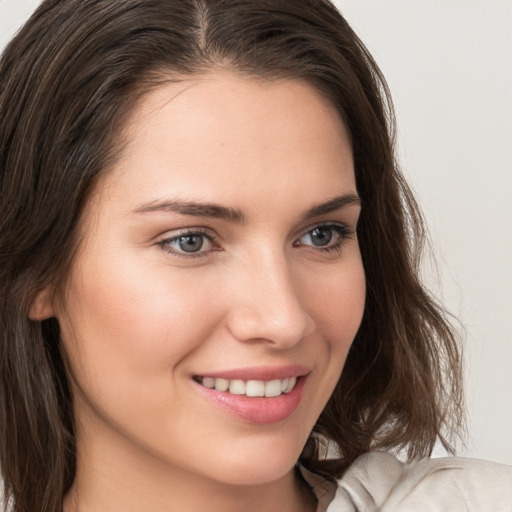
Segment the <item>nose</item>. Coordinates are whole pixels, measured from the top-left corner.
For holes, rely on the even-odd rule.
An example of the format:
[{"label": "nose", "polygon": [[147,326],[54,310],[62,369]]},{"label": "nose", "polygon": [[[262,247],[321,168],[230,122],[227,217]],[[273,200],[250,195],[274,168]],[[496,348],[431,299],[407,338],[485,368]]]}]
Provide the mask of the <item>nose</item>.
[{"label": "nose", "polygon": [[313,320],[308,314],[301,299],[300,285],[292,274],[284,256],[274,253],[252,258],[237,269],[236,274],[231,276],[232,292],[228,317],[228,329],[234,337],[241,341],[256,341],[265,342],[282,349],[289,348],[295,345],[313,330]]}]

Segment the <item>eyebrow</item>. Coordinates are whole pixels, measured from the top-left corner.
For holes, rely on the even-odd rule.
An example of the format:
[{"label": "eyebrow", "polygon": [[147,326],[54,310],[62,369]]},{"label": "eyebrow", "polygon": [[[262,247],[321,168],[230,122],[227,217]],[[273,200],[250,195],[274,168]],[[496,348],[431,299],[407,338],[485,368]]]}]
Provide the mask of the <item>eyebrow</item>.
[{"label": "eyebrow", "polygon": [[236,208],[227,207],[211,203],[204,203],[191,201],[177,200],[165,200],[152,202],[141,206],[135,209],[133,213],[164,212],[171,212],[180,214],[193,216],[217,218],[230,221],[236,223],[242,223],[246,221],[245,216],[242,211]]},{"label": "eyebrow", "polygon": [[[178,200],[165,200],[163,201],[156,201],[142,205],[133,210],[133,213],[166,212],[177,213],[183,215],[202,217],[216,218],[240,224],[247,220],[243,212],[237,208],[227,207],[212,203],[205,203],[192,201]],[[305,212],[301,217],[302,221],[336,211],[346,206],[359,205],[361,204],[360,198],[355,194],[351,193],[335,197],[323,203],[314,206]]]},{"label": "eyebrow", "polygon": [[305,212],[302,216],[302,221],[339,210],[346,206],[361,206],[361,201],[358,195],[354,193],[350,193],[344,195],[338,196],[318,205],[314,206]]}]

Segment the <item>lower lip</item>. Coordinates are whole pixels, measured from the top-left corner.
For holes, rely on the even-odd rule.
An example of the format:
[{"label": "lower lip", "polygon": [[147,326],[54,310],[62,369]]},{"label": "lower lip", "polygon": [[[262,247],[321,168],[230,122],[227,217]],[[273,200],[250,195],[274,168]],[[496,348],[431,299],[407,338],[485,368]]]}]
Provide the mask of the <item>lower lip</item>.
[{"label": "lower lip", "polygon": [[207,388],[198,383],[194,382],[202,394],[217,406],[232,415],[246,422],[256,424],[266,424],[275,423],[284,420],[293,414],[298,407],[302,399],[304,386],[307,376],[301,376],[297,381],[293,389],[288,393],[284,393],[277,397],[248,397],[245,395],[238,395],[227,392],[222,392]]}]

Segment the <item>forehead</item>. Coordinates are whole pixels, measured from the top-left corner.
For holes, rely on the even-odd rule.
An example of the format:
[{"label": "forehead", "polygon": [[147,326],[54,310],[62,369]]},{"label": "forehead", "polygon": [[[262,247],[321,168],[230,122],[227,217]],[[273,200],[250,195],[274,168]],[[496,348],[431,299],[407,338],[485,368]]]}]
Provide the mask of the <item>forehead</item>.
[{"label": "forehead", "polygon": [[[253,197],[260,192],[272,197],[279,190],[300,188],[300,193],[317,190],[320,195],[330,196],[355,190],[351,147],[346,129],[337,110],[315,88],[301,80],[266,80],[219,72],[161,85],[144,96],[134,110],[124,129],[125,146],[115,166],[106,176],[102,189],[110,195],[122,194],[126,198],[148,198],[152,195],[184,196],[188,198],[232,202],[235,196],[242,202],[248,191]],[[328,190],[334,186],[340,190]]]},{"label": "forehead", "polygon": [[218,129],[210,133],[210,137],[217,137],[216,142],[225,142],[230,139],[239,140],[248,134],[252,127],[260,137],[265,134],[258,130],[264,125],[268,134],[272,129],[280,138],[284,135],[283,128],[293,129],[294,125],[306,116],[309,122],[312,137],[328,121],[327,129],[334,128],[338,135],[347,136],[346,129],[338,111],[320,91],[304,80],[296,79],[269,79],[225,71],[190,77],[163,84],[141,98],[125,126],[125,133],[129,141],[136,142],[153,136],[147,130],[149,123],[156,130],[169,127],[169,122],[173,120],[176,126],[184,130],[192,125],[194,129],[211,127],[216,124]]}]

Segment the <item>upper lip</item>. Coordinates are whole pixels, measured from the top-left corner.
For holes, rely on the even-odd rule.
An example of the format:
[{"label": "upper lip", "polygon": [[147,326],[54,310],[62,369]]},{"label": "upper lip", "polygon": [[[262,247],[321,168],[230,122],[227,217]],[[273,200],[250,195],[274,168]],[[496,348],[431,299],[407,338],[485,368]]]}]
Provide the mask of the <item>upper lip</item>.
[{"label": "upper lip", "polygon": [[311,368],[304,365],[287,365],[283,366],[263,366],[242,368],[217,371],[209,371],[205,373],[198,374],[196,375],[202,377],[219,378],[230,380],[245,380],[243,381],[254,380],[269,381],[273,380],[304,376],[311,372]]}]

